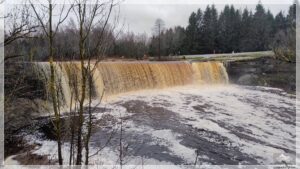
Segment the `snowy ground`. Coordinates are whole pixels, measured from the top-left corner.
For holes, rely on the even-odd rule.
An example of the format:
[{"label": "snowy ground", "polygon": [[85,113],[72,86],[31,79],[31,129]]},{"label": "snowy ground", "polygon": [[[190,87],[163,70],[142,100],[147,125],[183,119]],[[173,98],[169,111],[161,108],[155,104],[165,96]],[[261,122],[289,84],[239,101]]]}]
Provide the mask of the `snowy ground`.
[{"label": "snowy ground", "polygon": [[[122,119],[124,156],[123,163],[127,165],[192,165],[196,163],[203,165],[254,165],[295,164],[295,142],[296,138],[295,125],[296,121],[295,96],[286,93],[278,89],[262,87],[247,87],[230,85],[226,86],[201,87],[188,86],[155,91],[143,91],[120,96],[112,101],[102,104],[95,116],[97,123],[95,131],[91,139],[91,154],[96,153],[100,147],[106,147],[98,153],[91,157],[91,164],[112,165],[119,163],[120,118]],[[56,158],[56,142],[47,140],[33,141],[38,142],[42,145],[31,152],[40,155],[47,155],[51,158]],[[63,155],[68,160],[68,143],[65,143]],[[29,136],[28,140],[32,140],[33,136]]]}]

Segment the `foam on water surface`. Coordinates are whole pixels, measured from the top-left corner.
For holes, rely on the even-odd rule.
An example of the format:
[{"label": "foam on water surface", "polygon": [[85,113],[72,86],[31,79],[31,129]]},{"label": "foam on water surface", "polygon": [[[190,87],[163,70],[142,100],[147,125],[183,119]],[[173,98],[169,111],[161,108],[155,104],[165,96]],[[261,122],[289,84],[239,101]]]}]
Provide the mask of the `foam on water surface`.
[{"label": "foam on water surface", "polygon": [[[135,145],[131,149],[137,153],[129,153],[126,158],[127,164],[141,164],[142,160],[144,165],[167,164],[194,164],[198,152],[198,164],[231,164],[235,165],[240,164],[257,164],[261,165],[282,164],[283,161],[289,164],[295,164],[295,118],[296,112],[295,103],[295,96],[288,94],[281,90],[272,88],[260,87],[247,87],[232,85],[224,85],[226,86],[201,87],[189,86],[172,88],[154,92],[148,91],[141,92],[120,96],[113,101],[101,104],[99,107],[108,109],[103,112],[95,114],[96,119],[100,119],[106,114],[112,115],[115,119],[120,120],[120,115],[127,120],[124,123],[124,135],[126,135],[124,142],[130,145],[136,141]],[[92,164],[116,164],[118,160],[118,147],[112,143],[101,152],[90,160]],[[37,154],[55,156],[56,152],[56,145],[54,141],[49,141],[41,140],[41,147],[33,152]],[[91,154],[96,151],[103,132],[103,131],[92,136],[91,145]],[[68,143],[65,142],[64,155],[68,156]],[[138,151],[136,144],[140,146]]]}]

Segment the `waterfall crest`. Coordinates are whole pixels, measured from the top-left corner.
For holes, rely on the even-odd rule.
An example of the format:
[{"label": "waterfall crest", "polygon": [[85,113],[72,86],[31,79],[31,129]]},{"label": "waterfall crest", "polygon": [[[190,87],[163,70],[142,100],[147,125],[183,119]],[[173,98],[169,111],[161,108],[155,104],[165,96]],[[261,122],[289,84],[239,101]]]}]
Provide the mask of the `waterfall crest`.
[{"label": "waterfall crest", "polygon": [[[101,62],[96,65],[94,64],[91,65],[92,69],[91,73],[87,74],[92,80],[92,96],[96,99],[103,95],[108,96],[133,91],[148,89],[157,89],[192,84],[196,85],[213,84],[228,84],[228,75],[222,62],[195,62],[191,63],[182,61],[183,62],[177,62]],[[57,87],[61,93],[59,99],[65,103],[64,105],[68,107],[74,98],[78,97],[80,93],[81,74],[80,63],[78,62],[56,62],[55,64]],[[36,62],[35,64],[36,70],[43,80],[46,88],[49,84],[50,66],[48,62]],[[88,96],[89,91],[86,91]]]}]

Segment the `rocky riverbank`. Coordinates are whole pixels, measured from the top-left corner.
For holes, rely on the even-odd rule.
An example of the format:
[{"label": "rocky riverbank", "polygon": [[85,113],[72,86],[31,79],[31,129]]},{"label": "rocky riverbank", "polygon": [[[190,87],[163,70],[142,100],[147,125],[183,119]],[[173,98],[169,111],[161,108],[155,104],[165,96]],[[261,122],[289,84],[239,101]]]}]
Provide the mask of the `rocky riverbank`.
[{"label": "rocky riverbank", "polygon": [[262,86],[280,88],[290,93],[295,93],[296,89],[296,63],[290,63],[275,59],[272,57],[262,57],[246,60],[237,60],[225,62],[226,67],[230,82],[234,84],[254,86]]}]

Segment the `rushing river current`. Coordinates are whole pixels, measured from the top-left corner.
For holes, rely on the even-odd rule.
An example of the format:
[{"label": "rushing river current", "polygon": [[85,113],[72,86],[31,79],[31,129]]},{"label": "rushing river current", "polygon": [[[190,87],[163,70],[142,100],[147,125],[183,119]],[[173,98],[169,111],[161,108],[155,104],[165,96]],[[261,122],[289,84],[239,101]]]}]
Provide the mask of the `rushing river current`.
[{"label": "rushing river current", "polygon": [[[174,164],[191,165],[195,164],[232,165],[257,165],[288,164],[295,164],[295,125],[296,121],[295,96],[286,93],[280,89],[261,87],[252,87],[232,85],[198,86],[190,86],[176,87],[163,90],[148,90],[121,95],[111,100],[98,105],[94,114],[95,126],[91,140],[90,164],[111,165],[118,164],[120,159],[120,137],[122,141],[123,154],[122,159],[124,164],[147,165],[157,165]],[[31,144],[39,143],[39,147],[32,151],[33,154],[55,157],[57,153],[56,142],[42,137],[43,133],[36,133],[26,137]],[[68,160],[69,148],[69,142],[64,142],[63,155]],[[120,130],[122,125],[122,138]]]}]

